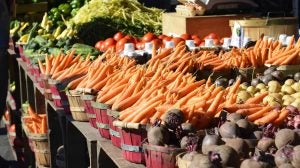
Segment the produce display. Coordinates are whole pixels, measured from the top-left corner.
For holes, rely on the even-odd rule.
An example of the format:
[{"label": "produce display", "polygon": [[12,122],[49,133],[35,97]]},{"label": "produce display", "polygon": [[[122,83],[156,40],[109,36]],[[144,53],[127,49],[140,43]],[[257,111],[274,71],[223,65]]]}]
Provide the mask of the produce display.
[{"label": "produce display", "polygon": [[[10,34],[19,45],[21,60],[26,62],[28,74],[31,75],[34,85],[38,84],[40,89],[44,90],[45,97],[56,106],[64,109],[67,115],[72,115],[74,121],[85,117],[101,134],[100,128],[108,131],[107,139],[112,141],[114,146],[119,139],[123,158],[134,163],[123,153],[129,152],[124,145],[142,148],[132,156],[140,154],[145,159],[138,162],[150,167],[177,167],[181,168],[212,167],[239,167],[243,168],[254,167],[299,167],[298,155],[300,142],[299,126],[300,122],[300,54],[300,40],[292,36],[286,45],[277,40],[266,39],[263,35],[256,41],[252,42],[241,48],[223,45],[224,37],[218,37],[218,32],[200,35],[192,34],[166,35],[162,33],[162,16],[163,10],[146,7],[136,0],[67,0],[56,5],[45,14],[41,22],[23,22],[16,20],[11,22]],[[37,114],[27,102],[24,107],[28,107],[27,113],[22,113],[22,125],[26,133],[36,135],[48,133],[47,114]],[[11,121],[11,115],[7,111],[4,116],[5,121]],[[213,43],[213,48],[205,45],[209,40]],[[133,144],[125,144],[126,137]],[[85,98],[91,96],[91,101]],[[140,142],[136,146],[135,141]]]}]

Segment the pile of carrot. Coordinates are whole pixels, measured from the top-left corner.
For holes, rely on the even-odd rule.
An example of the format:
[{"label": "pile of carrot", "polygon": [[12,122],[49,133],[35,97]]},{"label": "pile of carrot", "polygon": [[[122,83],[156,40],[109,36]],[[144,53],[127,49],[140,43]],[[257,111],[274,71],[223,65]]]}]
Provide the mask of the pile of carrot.
[{"label": "pile of carrot", "polygon": [[23,121],[26,127],[26,129],[29,133],[40,134],[44,134],[48,132],[48,130],[46,114],[39,114],[35,113],[31,107],[29,105],[28,110],[28,112],[29,116],[27,116],[23,117]]},{"label": "pile of carrot", "polygon": [[207,69],[211,69],[214,71],[220,71],[235,68],[245,68],[252,67],[256,68],[264,66],[265,64],[280,65],[287,65],[300,64],[300,57],[299,53],[300,47],[300,40],[298,39],[297,43],[294,45],[295,40],[293,36],[289,44],[285,47],[282,46],[281,42],[277,41],[267,40],[263,40],[263,36],[256,42],[255,46],[246,49],[244,48],[234,48],[230,51],[226,52],[221,51],[219,54],[214,54],[216,53],[205,51],[197,60],[200,70]]}]

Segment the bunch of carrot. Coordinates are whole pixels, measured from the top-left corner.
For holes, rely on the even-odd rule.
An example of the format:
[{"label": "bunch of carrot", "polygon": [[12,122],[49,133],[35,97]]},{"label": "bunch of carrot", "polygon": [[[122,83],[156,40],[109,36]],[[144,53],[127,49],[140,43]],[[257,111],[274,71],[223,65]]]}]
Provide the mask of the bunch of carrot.
[{"label": "bunch of carrot", "polygon": [[136,63],[134,59],[130,59],[129,57],[121,57],[115,53],[108,51],[105,54],[100,57],[99,57],[90,64],[88,68],[87,73],[69,83],[68,88],[72,90],[73,89],[88,88],[97,91],[101,90],[104,85],[110,80],[111,81],[113,76],[119,72],[120,71],[125,71],[131,69],[133,69],[133,67]]},{"label": "bunch of carrot", "polygon": [[259,125],[263,125],[269,123],[271,123],[278,126],[281,125],[288,116],[289,112],[288,110],[284,108],[280,110],[270,106],[266,106],[259,104],[254,104],[250,102],[250,103],[246,101],[245,104],[236,104],[229,106],[223,108],[229,112],[234,112],[247,116],[247,119],[252,122]]},{"label": "bunch of carrot", "polygon": [[46,114],[39,114],[35,113],[31,107],[29,105],[28,110],[28,112],[29,116],[25,116],[23,117],[23,121],[26,127],[26,131],[27,129],[29,133],[40,134],[44,134],[48,132],[48,130]]}]

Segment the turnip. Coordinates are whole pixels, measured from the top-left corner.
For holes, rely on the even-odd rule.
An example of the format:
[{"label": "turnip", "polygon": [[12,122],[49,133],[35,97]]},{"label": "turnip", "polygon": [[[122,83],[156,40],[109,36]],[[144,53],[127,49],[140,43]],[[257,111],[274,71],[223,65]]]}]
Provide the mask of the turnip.
[{"label": "turnip", "polygon": [[222,138],[233,138],[238,137],[239,133],[239,128],[237,124],[233,122],[227,122],[229,121],[225,122],[224,125],[223,123],[219,129],[219,132]]},{"label": "turnip", "polygon": [[298,143],[296,143],[297,137],[297,135],[293,130],[289,129],[282,129],[278,131],[275,135],[275,144],[278,149],[288,144],[293,145]]}]

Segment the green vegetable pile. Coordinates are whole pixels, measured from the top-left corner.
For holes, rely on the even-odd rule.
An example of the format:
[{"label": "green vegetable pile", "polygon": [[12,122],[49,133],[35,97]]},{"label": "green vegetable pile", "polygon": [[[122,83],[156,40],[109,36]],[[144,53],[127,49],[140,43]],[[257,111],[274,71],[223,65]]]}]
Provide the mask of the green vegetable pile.
[{"label": "green vegetable pile", "polygon": [[[84,5],[77,13],[68,23],[69,27],[73,27],[74,26],[78,33],[78,37],[88,44],[93,44],[100,39],[104,39],[110,36],[117,31],[121,31],[127,34],[137,36],[141,36],[148,32],[152,32],[156,34],[162,34],[162,26],[161,22],[162,16],[162,10],[155,8],[150,8],[146,7],[141,4],[136,0],[112,0],[108,1],[104,0],[92,0]],[[108,33],[101,30],[110,30]],[[97,40],[92,38],[97,37]],[[98,28],[100,24],[101,28]]]}]

